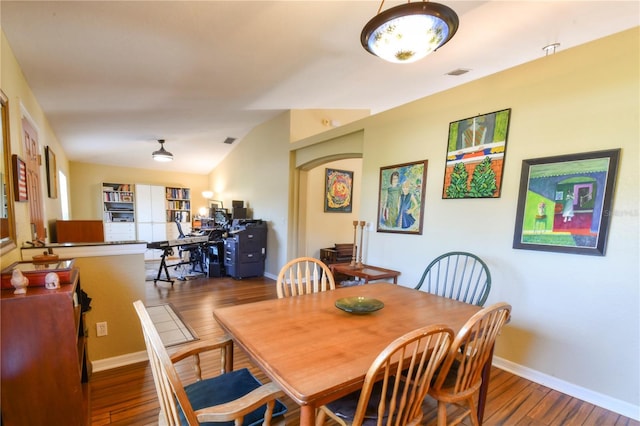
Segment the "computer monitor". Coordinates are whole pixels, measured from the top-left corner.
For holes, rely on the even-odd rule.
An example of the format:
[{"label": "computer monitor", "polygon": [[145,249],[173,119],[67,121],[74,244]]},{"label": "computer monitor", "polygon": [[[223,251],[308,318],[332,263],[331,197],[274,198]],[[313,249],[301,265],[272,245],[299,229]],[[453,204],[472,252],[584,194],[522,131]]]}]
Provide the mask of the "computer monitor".
[{"label": "computer monitor", "polygon": [[226,226],[228,225],[230,220],[230,216],[226,209],[215,209],[214,216],[213,216],[215,224],[218,226]]}]

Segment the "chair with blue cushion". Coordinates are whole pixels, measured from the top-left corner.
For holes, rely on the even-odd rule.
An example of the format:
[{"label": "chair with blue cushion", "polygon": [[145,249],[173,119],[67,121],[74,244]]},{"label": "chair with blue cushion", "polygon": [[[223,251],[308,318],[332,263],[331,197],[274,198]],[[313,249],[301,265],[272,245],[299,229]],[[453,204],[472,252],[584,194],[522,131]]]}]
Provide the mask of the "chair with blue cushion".
[{"label": "chair with blue cushion", "polygon": [[491,286],[491,277],[489,269],[485,262],[477,256],[471,253],[459,251],[454,251],[443,254],[434,259],[426,268],[416,288],[424,291],[478,306],[483,306],[489,294]]},{"label": "chair with blue cushion", "polygon": [[[284,394],[274,383],[262,384],[246,368],[233,371],[233,345],[231,340],[225,338],[214,341],[210,340],[203,340],[181,346],[177,352],[169,355],[143,303],[139,300],[133,303],[142,327],[146,346],[160,405],[159,424],[172,426],[215,425],[243,426],[284,424],[284,413],[288,410],[277,398]],[[202,379],[199,353],[220,349],[221,373],[211,378]],[[190,356],[194,356],[196,382],[184,386],[173,364]]]},{"label": "chair with blue cushion", "polygon": [[377,356],[366,373],[362,389],[323,406],[317,411],[316,426],[323,425],[327,415],[342,426],[360,426],[389,425],[415,426],[420,425],[423,417],[422,404],[429,390],[432,379],[437,369],[448,352],[453,338],[453,331],[444,325],[431,325],[410,332],[394,340]]}]

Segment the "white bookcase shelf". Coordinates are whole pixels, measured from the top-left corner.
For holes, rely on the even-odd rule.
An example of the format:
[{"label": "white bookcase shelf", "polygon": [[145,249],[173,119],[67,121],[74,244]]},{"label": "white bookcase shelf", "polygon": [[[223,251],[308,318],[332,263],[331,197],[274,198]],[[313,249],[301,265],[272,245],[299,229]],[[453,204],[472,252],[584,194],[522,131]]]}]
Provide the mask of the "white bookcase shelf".
[{"label": "white bookcase shelf", "polygon": [[181,223],[191,223],[191,213],[190,190],[189,188],[166,187],[166,220],[168,223],[177,221]]},{"label": "white bookcase shelf", "polygon": [[102,193],[103,215],[105,241],[120,241],[135,240],[135,193],[133,190],[133,185],[124,183],[102,183]]}]

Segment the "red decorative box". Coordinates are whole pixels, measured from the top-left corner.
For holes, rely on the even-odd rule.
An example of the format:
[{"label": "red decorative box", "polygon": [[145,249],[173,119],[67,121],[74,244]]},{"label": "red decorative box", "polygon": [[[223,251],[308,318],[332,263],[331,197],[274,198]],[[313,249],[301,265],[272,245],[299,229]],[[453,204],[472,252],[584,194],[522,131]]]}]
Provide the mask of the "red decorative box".
[{"label": "red decorative box", "polygon": [[62,284],[71,282],[71,274],[73,269],[74,259],[63,259],[50,263],[36,263],[29,261],[16,262],[1,271],[1,289],[9,289],[13,288],[10,282],[14,268],[20,269],[25,277],[29,278],[29,286],[44,286],[45,282],[45,276],[50,272],[55,272],[59,277],[61,285]]}]

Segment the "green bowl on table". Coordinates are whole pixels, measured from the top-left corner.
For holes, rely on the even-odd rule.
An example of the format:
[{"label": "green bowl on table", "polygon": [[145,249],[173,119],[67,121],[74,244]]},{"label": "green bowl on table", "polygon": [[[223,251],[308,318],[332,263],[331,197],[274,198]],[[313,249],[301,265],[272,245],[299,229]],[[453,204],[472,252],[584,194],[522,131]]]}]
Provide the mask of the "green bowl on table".
[{"label": "green bowl on table", "polygon": [[337,308],[346,312],[354,314],[366,314],[380,310],[384,307],[384,303],[379,300],[372,298],[360,296],[356,296],[352,297],[347,297],[336,300],[335,305]]}]

